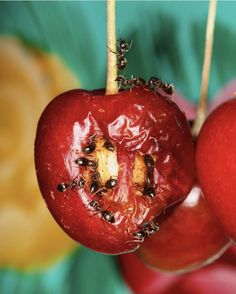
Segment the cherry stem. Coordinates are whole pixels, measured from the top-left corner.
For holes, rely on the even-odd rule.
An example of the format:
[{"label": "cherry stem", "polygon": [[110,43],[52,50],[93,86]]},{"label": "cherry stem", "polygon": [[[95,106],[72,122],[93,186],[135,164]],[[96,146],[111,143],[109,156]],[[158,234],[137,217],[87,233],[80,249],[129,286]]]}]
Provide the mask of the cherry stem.
[{"label": "cherry stem", "polygon": [[193,136],[197,136],[205,120],[207,112],[207,97],[210,71],[212,52],[214,36],[215,19],[216,15],[217,4],[217,0],[210,0],[209,2],[208,17],[206,31],[205,47],[202,74],[201,86],[200,95],[198,106],[197,115],[193,126],[192,131]]},{"label": "cherry stem", "polygon": [[107,0],[107,72],[106,91],[106,95],[109,95],[118,93],[118,84],[115,80],[117,77],[118,72],[117,65],[116,43],[116,19],[115,15],[116,11],[116,1],[114,0]]}]

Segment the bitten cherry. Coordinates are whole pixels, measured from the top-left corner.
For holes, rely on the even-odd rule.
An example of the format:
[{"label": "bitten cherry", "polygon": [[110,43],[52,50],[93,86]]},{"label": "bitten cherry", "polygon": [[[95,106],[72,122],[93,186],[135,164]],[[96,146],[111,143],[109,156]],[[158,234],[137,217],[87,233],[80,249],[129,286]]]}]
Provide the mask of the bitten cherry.
[{"label": "bitten cherry", "polygon": [[141,87],[121,92],[117,94],[104,96],[102,91],[73,90],[60,95],[51,102],[44,111],[39,121],[35,144],[35,160],[38,182],[49,209],[60,226],[73,238],[84,245],[98,251],[112,254],[116,254],[133,250],[139,246],[145,238],[140,238],[137,233],[145,227],[154,231],[159,227],[152,219],[172,204],[180,201],[188,194],[192,187],[194,179],[194,151],[192,139],[186,118],[176,105],[169,98],[145,88]]},{"label": "bitten cherry", "polygon": [[229,236],[236,242],[236,159],[236,99],[234,98],[224,103],[217,108],[209,115],[202,128],[198,137],[196,153],[196,163],[198,176],[204,195],[212,209],[218,217],[218,219],[223,225]]}]

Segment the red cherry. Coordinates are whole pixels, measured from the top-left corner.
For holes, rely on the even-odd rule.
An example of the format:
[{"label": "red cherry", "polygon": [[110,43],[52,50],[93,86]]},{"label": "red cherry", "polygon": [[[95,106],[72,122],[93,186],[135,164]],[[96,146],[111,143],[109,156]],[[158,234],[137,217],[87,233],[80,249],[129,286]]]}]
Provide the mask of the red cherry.
[{"label": "red cherry", "polygon": [[153,270],[143,263],[141,259],[139,258],[137,254],[133,253],[119,255],[118,260],[120,267],[121,272],[124,279],[127,284],[132,291],[132,293],[139,294],[164,294],[169,288],[172,284],[180,280],[180,276],[169,274],[160,273]]},{"label": "red cherry", "polygon": [[163,216],[163,223],[160,224],[160,230],[153,236],[145,240],[143,246],[137,251],[146,263],[158,270],[173,272],[171,271],[185,272],[199,268],[213,261],[224,253],[230,244],[229,240],[225,235],[223,229],[208,207],[207,203],[201,196],[201,192],[198,187],[194,187],[188,197],[169,214]]},{"label": "red cherry", "polygon": [[[181,280],[176,283],[172,284],[170,288],[164,294],[212,294],[210,293],[219,294],[236,294],[236,281],[235,277],[236,273],[236,268],[229,265],[223,265],[216,262],[216,263],[210,266],[194,272],[184,275]],[[155,292],[151,293],[155,294]]]},{"label": "red cherry", "polygon": [[236,267],[236,246],[231,246],[218,261],[223,263],[225,264],[232,265]]},{"label": "red cherry", "polygon": [[196,153],[196,163],[199,180],[205,197],[230,237],[236,242],[236,159],[236,99],[231,99],[218,107],[209,115],[202,128],[198,137]]},{"label": "red cherry", "polygon": [[115,95],[104,96],[101,91],[74,90],[61,94],[49,104],[41,116],[38,126],[35,144],[35,159],[38,181],[42,194],[45,199],[49,209],[60,226],[73,238],[82,244],[100,252],[115,254],[133,250],[139,246],[142,240],[136,235],[143,223],[151,220],[168,206],[184,198],[191,189],[194,178],[194,152],[192,140],[188,124],[184,115],[175,104],[168,99],[143,88],[137,88],[121,92]]},{"label": "red cherry", "polygon": [[235,276],[236,272],[235,247],[230,247],[222,257],[214,263],[199,270],[184,274],[164,273],[158,272],[150,268],[145,264],[142,261],[136,253],[131,253],[118,256],[118,260],[122,276],[130,289],[131,289],[132,293],[139,294],[196,294],[220,293],[232,294],[236,292],[236,283]]}]

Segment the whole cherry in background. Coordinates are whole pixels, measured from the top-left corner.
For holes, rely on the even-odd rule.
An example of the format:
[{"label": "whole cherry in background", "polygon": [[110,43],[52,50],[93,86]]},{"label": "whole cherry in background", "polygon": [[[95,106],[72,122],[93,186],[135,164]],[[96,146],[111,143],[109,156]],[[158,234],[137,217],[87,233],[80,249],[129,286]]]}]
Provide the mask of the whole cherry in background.
[{"label": "whole cherry in background", "polygon": [[235,247],[230,247],[222,257],[214,263],[201,269],[186,274],[164,273],[158,272],[147,266],[143,262],[136,253],[132,253],[121,255],[117,258],[121,273],[132,293],[139,294],[207,294],[212,293],[223,294],[221,293],[230,294],[234,294],[236,291],[236,283],[235,276],[236,272],[235,251]]},{"label": "whole cherry in background", "polygon": [[236,213],[236,149],[236,99],[234,98],[220,105],[209,115],[202,128],[197,141],[196,158],[197,171],[199,180],[204,194],[204,196],[231,238],[236,242],[236,221],[235,217]]},{"label": "whole cherry in background", "polygon": [[163,216],[163,221],[160,217],[160,229],[157,234],[147,239],[137,252],[145,263],[151,266],[156,270],[168,272],[186,272],[194,270],[214,261],[221,256],[231,243],[225,234],[223,229],[218,220],[209,208],[207,203],[202,196],[200,188],[196,185],[185,200],[180,204],[166,212]]}]

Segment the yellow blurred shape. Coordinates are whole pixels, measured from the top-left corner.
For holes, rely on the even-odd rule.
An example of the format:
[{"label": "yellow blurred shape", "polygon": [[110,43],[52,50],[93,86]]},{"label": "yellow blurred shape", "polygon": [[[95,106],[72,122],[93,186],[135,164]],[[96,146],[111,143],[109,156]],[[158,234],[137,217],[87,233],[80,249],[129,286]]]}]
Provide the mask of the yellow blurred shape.
[{"label": "yellow blurred shape", "polygon": [[39,51],[28,47],[15,38],[0,38],[0,266],[27,268],[32,267],[46,265],[56,260],[77,246],[58,226],[50,214],[40,194],[35,174],[33,157],[35,133],[38,119],[43,109],[52,98],[64,91],[74,88],[78,88],[79,84],[76,78],[57,56]]}]

